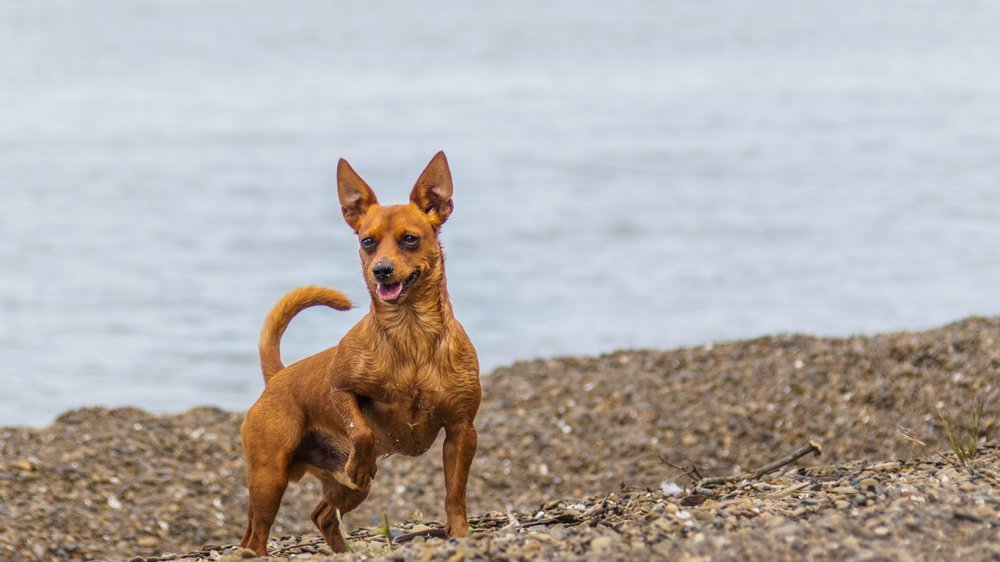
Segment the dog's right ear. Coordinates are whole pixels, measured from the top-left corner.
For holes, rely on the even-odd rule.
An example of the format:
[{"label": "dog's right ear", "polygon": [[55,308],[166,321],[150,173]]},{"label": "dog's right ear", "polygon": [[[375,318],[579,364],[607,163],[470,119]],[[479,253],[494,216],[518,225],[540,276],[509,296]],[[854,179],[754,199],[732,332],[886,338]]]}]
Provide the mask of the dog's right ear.
[{"label": "dog's right ear", "polygon": [[338,163],[337,174],[337,180],[338,194],[342,212],[346,222],[354,231],[358,232],[361,221],[371,206],[378,204],[375,194],[368,184],[359,176],[345,159],[341,158]]}]

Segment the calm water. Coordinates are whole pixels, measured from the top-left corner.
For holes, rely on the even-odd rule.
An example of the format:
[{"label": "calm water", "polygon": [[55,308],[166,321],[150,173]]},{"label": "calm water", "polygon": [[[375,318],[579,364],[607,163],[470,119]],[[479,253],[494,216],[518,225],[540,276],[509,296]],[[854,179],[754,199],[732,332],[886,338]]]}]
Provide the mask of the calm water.
[{"label": "calm water", "polygon": [[[364,304],[355,238],[340,218],[333,177],[337,157],[346,156],[386,202],[402,202],[430,155],[444,147],[456,178],[456,211],[443,234],[454,306],[479,348],[484,370],[522,358],[600,352],[622,347],[667,347],[781,331],[833,334],[928,327],[972,314],[1000,314],[1000,7],[990,2],[648,1],[619,3],[541,2],[398,4],[382,12],[317,0],[279,3],[93,0],[2,3],[0,16],[0,424],[45,424],[67,408],[100,403],[174,412],[201,403],[243,410],[261,390],[255,342],[264,313],[281,292],[307,282],[335,286]],[[310,310],[294,321],[286,338],[286,361],[332,345],[363,311]]]}]

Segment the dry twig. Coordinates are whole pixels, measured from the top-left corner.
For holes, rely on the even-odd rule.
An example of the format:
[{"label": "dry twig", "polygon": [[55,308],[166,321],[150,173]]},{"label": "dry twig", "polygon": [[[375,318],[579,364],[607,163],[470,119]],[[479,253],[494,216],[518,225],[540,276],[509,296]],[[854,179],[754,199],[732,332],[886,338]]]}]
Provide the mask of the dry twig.
[{"label": "dry twig", "polygon": [[822,450],[818,442],[810,440],[808,444],[787,455],[768,464],[752,472],[729,476],[702,478],[694,483],[694,489],[700,493],[709,492],[705,495],[712,495],[713,491],[709,487],[745,480],[756,480],[789,464],[808,454],[813,453],[820,455]]},{"label": "dry twig", "polygon": [[269,553],[270,557],[284,552],[293,550],[299,548],[309,547],[323,545],[321,544],[326,544],[325,540],[322,539],[299,543],[298,543],[281,547],[273,550]]},{"label": "dry twig", "polygon": [[402,534],[396,537],[393,542],[397,544],[408,542],[418,537],[433,537],[442,538],[446,537],[446,531],[442,528],[433,528]]}]

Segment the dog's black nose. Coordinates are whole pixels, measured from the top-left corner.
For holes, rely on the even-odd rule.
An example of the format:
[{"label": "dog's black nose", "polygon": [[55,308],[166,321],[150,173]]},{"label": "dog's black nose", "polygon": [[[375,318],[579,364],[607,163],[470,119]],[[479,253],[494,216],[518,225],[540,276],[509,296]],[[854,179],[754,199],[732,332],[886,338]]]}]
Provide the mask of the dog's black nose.
[{"label": "dog's black nose", "polygon": [[394,274],[394,269],[391,263],[383,261],[379,261],[373,268],[372,273],[378,281],[386,281]]}]

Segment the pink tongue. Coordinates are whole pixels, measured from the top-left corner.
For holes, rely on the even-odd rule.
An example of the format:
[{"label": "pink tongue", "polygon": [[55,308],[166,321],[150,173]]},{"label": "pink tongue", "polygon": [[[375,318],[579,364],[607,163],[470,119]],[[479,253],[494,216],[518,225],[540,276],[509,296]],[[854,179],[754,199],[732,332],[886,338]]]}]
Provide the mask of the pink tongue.
[{"label": "pink tongue", "polygon": [[384,300],[391,300],[396,298],[402,293],[402,283],[395,283],[387,287],[387,286],[380,283],[377,286],[377,292],[379,297]]}]

